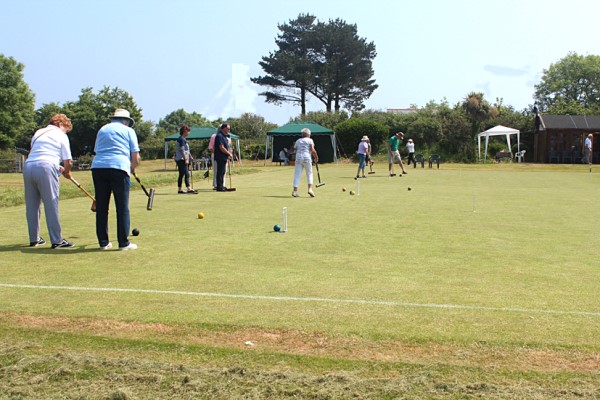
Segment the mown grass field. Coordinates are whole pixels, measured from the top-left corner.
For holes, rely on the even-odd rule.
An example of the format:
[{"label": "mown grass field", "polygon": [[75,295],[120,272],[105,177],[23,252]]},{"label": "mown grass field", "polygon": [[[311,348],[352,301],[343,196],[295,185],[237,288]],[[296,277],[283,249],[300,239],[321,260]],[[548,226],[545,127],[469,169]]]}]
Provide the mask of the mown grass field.
[{"label": "mown grass field", "polygon": [[[131,198],[132,226],[141,229],[136,252],[98,251],[90,203],[71,182],[62,181],[61,215],[64,235],[78,247],[63,251],[28,247],[24,207],[19,199],[21,175],[0,174],[0,338],[0,398],[82,398],[115,399],[250,398],[261,399],[308,398],[318,399],[361,398],[503,399],[600,398],[600,253],[598,242],[600,176],[583,166],[550,166],[523,164],[479,165],[442,164],[441,169],[410,169],[405,177],[388,178],[385,164],[375,163],[375,174],[355,182],[356,164],[320,165],[321,178],[327,185],[316,189],[316,198],[307,196],[303,177],[300,199],[290,197],[293,168],[257,164],[235,169],[232,180],[237,192],[215,193],[197,170],[193,179],[199,195],[176,195],[176,172],[163,169],[162,162],[146,162],[138,173],[145,185],[157,188],[153,211],[145,211],[146,198],[135,182]],[[283,206],[288,210],[288,233],[273,233],[273,225],[281,223]],[[92,190],[89,171],[76,171],[76,179]],[[115,218],[111,216],[111,237],[115,243]]]}]

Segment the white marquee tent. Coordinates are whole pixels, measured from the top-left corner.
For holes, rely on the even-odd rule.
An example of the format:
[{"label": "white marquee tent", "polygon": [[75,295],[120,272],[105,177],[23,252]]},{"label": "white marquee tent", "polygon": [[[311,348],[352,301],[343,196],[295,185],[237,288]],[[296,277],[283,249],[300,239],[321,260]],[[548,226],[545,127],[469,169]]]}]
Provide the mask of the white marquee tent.
[{"label": "white marquee tent", "polygon": [[499,125],[478,134],[478,141],[479,161],[481,158],[481,138],[485,136],[485,144],[484,161],[486,160],[488,147],[489,137],[492,136],[505,135],[506,137],[508,147],[508,151],[512,153],[511,146],[510,135],[517,134],[517,142],[518,152],[520,152],[520,131],[516,129],[510,128],[500,125]]}]

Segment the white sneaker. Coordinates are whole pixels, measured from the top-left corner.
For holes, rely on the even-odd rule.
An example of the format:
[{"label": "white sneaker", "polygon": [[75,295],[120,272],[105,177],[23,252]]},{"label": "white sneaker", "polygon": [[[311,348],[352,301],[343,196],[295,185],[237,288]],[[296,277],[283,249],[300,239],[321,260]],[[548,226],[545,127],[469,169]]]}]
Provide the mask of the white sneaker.
[{"label": "white sneaker", "polygon": [[299,195],[297,191],[293,191],[292,194],[293,197],[299,197]]},{"label": "white sneaker", "polygon": [[119,249],[120,251],[125,250],[134,250],[138,248],[139,247],[135,244],[131,243],[127,246],[123,247],[119,247]]},{"label": "white sneaker", "polygon": [[313,191],[312,190],[311,188],[308,192],[308,193],[311,197],[315,197],[315,195]]},{"label": "white sneaker", "polygon": [[110,242],[105,246],[100,246],[100,250],[108,250],[108,249],[112,248],[112,243]]}]

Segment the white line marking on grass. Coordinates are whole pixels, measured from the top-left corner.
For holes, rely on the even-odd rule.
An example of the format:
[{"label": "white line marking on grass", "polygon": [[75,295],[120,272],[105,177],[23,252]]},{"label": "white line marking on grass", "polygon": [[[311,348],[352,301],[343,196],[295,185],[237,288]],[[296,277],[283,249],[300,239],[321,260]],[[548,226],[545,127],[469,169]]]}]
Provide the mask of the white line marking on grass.
[{"label": "white line marking on grass", "polygon": [[58,290],[79,291],[102,292],[140,293],[155,294],[178,295],[205,297],[213,297],[234,298],[256,300],[294,301],[303,302],[343,303],[350,304],[377,305],[423,308],[458,309],[488,311],[497,311],[526,313],[571,315],[600,317],[600,312],[549,310],[503,307],[493,307],[445,304],[419,303],[387,301],[351,299],[340,299],[308,297],[266,296],[200,292],[142,289],[120,288],[104,288],[65,286],[31,285],[0,283],[0,287],[26,289],[39,289]]}]

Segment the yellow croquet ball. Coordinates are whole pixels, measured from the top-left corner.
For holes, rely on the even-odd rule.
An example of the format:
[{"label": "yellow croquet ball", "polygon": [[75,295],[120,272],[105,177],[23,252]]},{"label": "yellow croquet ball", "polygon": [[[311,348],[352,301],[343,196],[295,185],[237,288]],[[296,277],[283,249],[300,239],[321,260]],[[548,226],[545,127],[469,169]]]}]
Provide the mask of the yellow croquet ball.
[{"label": "yellow croquet ball", "polygon": [[346,190],[345,186],[344,188],[343,186],[342,191],[345,192]]},{"label": "yellow croquet ball", "polygon": [[197,216],[198,216],[198,219],[204,219],[205,215],[203,212],[199,212]]}]

